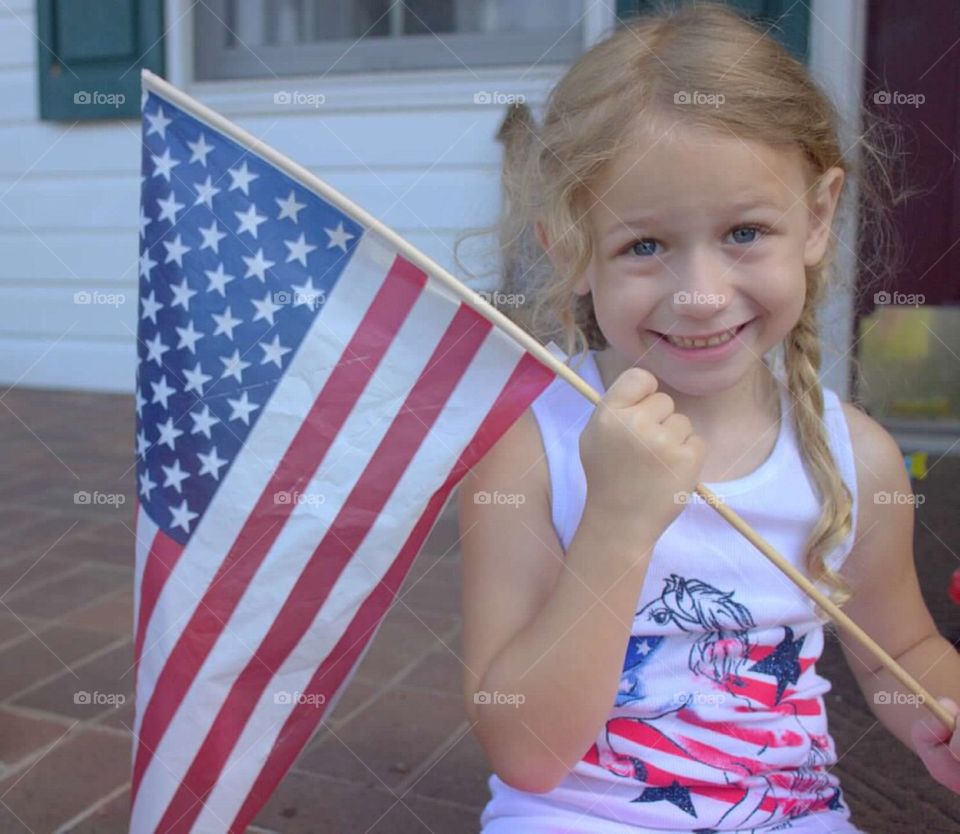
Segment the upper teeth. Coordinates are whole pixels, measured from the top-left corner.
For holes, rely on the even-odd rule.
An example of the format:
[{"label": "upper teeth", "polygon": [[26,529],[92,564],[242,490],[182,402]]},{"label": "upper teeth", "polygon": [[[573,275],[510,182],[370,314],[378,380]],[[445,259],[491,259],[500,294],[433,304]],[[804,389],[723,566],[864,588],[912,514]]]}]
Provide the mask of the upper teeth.
[{"label": "upper teeth", "polygon": [[724,333],[705,339],[690,339],[681,337],[671,336],[664,334],[664,337],[672,344],[682,347],[690,348],[693,347],[705,347],[717,345],[727,342],[735,335],[738,328],[734,327]]}]

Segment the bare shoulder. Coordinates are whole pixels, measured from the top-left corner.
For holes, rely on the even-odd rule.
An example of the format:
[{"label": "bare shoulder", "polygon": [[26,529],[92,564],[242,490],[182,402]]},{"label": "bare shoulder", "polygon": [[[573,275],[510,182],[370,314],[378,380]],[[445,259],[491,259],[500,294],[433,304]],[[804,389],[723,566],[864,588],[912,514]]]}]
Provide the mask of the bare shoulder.
[{"label": "bare shoulder", "polygon": [[527,408],[523,413],[498,440],[481,460],[476,463],[464,478],[458,490],[458,501],[462,507],[464,502],[477,502],[471,487],[504,485],[524,491],[525,500],[531,498],[543,506],[550,507],[551,493],[549,473],[544,446],[536,419],[531,409]]},{"label": "bare shoulder", "polygon": [[902,464],[902,456],[896,441],[886,428],[872,417],[852,402],[841,401],[841,406],[849,427],[853,444],[858,453],[862,453],[868,457],[877,460],[897,456]]},{"label": "bare shoulder", "polygon": [[[903,454],[893,436],[876,420],[853,403],[841,402],[849,431],[857,476],[858,511],[857,516],[857,539],[865,539],[870,531],[876,532],[878,525],[882,528],[892,523],[902,526],[908,523],[912,530],[913,508],[909,498],[913,489],[903,459]],[[864,546],[852,553],[845,574],[862,568]]]},{"label": "bare shoulder", "polygon": [[896,491],[902,494],[911,490],[910,480],[903,459],[903,454],[893,436],[877,421],[853,403],[841,402],[842,408],[848,425],[855,462],[861,521],[857,528],[865,531],[875,520],[876,509],[884,506],[884,492]]}]

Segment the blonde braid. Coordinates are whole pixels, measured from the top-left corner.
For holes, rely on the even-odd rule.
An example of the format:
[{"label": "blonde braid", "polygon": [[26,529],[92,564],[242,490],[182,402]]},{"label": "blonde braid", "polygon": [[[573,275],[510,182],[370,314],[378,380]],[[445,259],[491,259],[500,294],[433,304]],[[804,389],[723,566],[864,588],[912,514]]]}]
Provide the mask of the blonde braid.
[{"label": "blonde braid", "polygon": [[[819,269],[808,271],[808,295],[801,317],[784,341],[784,360],[788,388],[794,405],[794,422],[805,465],[814,483],[822,508],[821,514],[804,547],[806,569],[813,582],[822,580],[828,587],[831,600],[841,606],[852,597],[851,588],[841,575],[830,568],[825,557],[850,534],[853,525],[852,494],[840,475],[829,445],[823,422],[824,402],[819,376],[821,354],[816,312],[820,293],[825,283]],[[818,607],[818,617],[829,619]]]}]

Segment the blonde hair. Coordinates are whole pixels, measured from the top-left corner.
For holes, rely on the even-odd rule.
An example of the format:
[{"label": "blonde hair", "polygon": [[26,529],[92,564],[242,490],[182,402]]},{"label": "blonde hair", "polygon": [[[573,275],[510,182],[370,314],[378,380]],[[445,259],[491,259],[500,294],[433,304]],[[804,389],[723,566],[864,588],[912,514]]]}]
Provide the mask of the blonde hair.
[{"label": "blonde hair", "polygon": [[[873,279],[894,265],[880,191],[892,188],[889,172],[891,159],[882,141],[867,136],[889,126],[863,111],[864,135],[857,139],[865,161],[846,160],[839,141],[839,117],[828,96],[811,80],[804,65],[737,11],[711,1],[661,10],[634,18],[581,56],[549,93],[542,127],[537,127],[528,107],[512,107],[498,137],[505,145],[502,178],[504,206],[498,226],[503,291],[530,298],[530,303],[503,311],[542,341],[557,340],[571,357],[608,346],[594,314],[591,294],[576,296],[571,287],[593,257],[593,242],[583,217],[590,207],[591,185],[630,141],[632,128],[665,113],[685,124],[803,152],[806,183],[813,186],[831,166],[845,171],[844,194],[853,178],[861,190],[859,234],[871,236],[872,258],[863,265]],[[819,377],[821,358],[817,312],[833,276],[834,236],[821,263],[806,269],[806,300],[799,320],[782,344],[786,384],[796,405],[794,423],[804,461],[821,501],[822,513],[804,546],[806,570],[814,581],[823,581],[834,603],[842,606],[852,595],[849,585],[825,560],[853,531],[852,496],[834,461],[823,424],[824,402]],[[694,92],[700,94],[723,93],[722,107],[678,104],[674,95]],[[547,259],[532,230],[541,221],[557,267]]]}]

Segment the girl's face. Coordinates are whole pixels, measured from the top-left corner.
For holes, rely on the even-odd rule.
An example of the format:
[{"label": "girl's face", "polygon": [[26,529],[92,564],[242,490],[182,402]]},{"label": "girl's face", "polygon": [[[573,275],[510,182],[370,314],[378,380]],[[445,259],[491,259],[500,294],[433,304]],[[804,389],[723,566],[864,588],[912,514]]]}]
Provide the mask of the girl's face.
[{"label": "girl's face", "polygon": [[[805,266],[815,265],[824,255],[844,172],[831,168],[818,189],[808,194],[800,150],[777,148],[711,132],[683,130],[643,139],[609,166],[601,182],[592,188],[595,202],[586,217],[595,241],[593,260],[574,288],[577,294],[591,293],[599,326],[623,364],[644,366],[668,387],[692,396],[727,389],[756,367],[763,354],[783,340],[800,317],[805,297]],[[703,350],[674,348],[661,336],[708,337],[742,327],[727,345]]]}]

